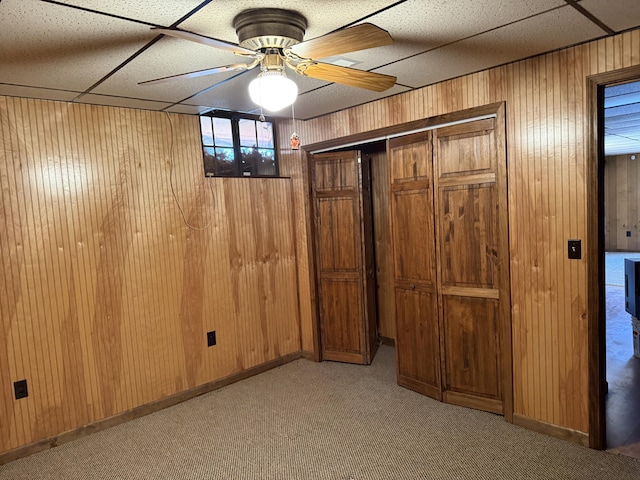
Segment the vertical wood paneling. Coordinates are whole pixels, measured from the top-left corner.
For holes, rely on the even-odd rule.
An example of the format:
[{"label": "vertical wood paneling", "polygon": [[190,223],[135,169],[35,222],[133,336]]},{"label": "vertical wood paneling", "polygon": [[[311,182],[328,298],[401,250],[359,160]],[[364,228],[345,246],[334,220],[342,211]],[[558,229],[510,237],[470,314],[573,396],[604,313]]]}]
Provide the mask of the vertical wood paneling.
[{"label": "vertical wood paneling", "polygon": [[[610,251],[640,251],[640,169],[637,164],[640,153],[638,153],[635,160],[631,160],[631,155],[623,155],[606,157],[605,161],[604,182],[605,210],[605,250]],[[631,236],[626,236],[629,231]]]},{"label": "vertical wood paneling", "polygon": [[[2,427],[0,453],[106,418],[300,350],[300,330],[292,179],[204,179],[197,117],[56,102],[0,97],[0,173],[2,204],[0,210],[0,261],[3,274],[0,278],[0,410]],[[17,401],[13,397],[13,381],[27,378],[30,397]],[[218,345],[207,349],[205,332],[216,329]],[[170,172],[173,164],[173,187],[184,213],[184,221],[171,193]]]},{"label": "vertical wood paneling", "polygon": [[[586,238],[586,211],[587,125],[586,76],[640,64],[640,29],[437,84],[326,116],[300,123],[299,133],[311,143],[325,141],[495,102],[505,101],[507,126],[508,194],[513,353],[514,413],[539,421],[583,432],[589,432],[587,408],[588,396],[587,373],[587,259],[569,261],[566,256],[567,239],[582,239],[584,249],[594,239]],[[345,131],[330,127],[345,115],[350,115]],[[616,217],[626,216],[627,207],[617,204]]]}]

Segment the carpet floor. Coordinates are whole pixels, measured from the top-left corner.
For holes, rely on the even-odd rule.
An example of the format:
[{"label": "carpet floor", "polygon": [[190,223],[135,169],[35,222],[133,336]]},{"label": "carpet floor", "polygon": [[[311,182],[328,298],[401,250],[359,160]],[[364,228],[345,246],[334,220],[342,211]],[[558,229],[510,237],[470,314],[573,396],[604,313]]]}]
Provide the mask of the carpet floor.
[{"label": "carpet floor", "polygon": [[58,480],[93,479],[115,480],[142,479],[321,479],[344,480],[401,479],[594,479],[639,480],[640,462],[632,458],[587,448],[508,424],[501,416],[438,402],[396,385],[394,348],[382,345],[372,365],[367,367],[331,362],[316,363],[306,360],[299,360],[178,405],[37,454],[0,466],[0,479]]}]

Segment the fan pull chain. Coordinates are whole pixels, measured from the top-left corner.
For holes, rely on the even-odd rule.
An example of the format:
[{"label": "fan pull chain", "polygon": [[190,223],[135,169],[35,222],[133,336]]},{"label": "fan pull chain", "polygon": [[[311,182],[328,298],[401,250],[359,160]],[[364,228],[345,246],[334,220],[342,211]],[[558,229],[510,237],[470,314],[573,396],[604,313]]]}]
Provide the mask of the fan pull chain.
[{"label": "fan pull chain", "polygon": [[299,136],[296,132],[296,128],[295,113],[294,105],[293,103],[291,104],[292,112],[293,128],[293,132],[290,139],[290,143],[292,150],[298,150],[300,146],[300,140]]}]

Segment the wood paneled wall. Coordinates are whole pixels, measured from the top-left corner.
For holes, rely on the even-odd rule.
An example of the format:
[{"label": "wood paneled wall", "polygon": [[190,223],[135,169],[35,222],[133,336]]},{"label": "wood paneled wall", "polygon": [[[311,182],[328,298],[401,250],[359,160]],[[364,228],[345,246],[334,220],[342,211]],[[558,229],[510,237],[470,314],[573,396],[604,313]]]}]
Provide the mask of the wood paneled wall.
[{"label": "wood paneled wall", "polygon": [[[636,159],[632,160],[630,155],[609,156],[605,158],[605,180],[604,185],[605,207],[605,250],[610,251],[640,251],[640,168],[638,164],[640,160],[640,153],[635,153]],[[626,236],[629,231],[631,236]]]},{"label": "wood paneled wall", "polygon": [[[429,86],[304,122],[298,121],[298,129],[303,146],[366,132],[381,128],[497,102],[506,102],[511,292],[513,335],[514,413],[523,417],[588,433],[587,298],[586,259],[569,261],[566,252],[567,239],[583,239],[583,252],[594,239],[586,238],[587,112],[586,77],[640,64],[640,29]],[[302,316],[303,344],[309,345],[310,326],[304,325],[311,317]],[[298,237],[306,235],[298,222]],[[291,130],[282,124],[280,132]]]},{"label": "wood paneled wall", "polygon": [[[302,194],[293,190],[292,179],[204,179],[198,117],[66,103],[0,97],[0,270],[0,453],[85,425],[301,350],[300,339],[296,249],[292,200]],[[29,397],[15,401],[13,381],[28,379]],[[172,195],[169,176],[174,162],[173,186],[191,229],[186,226]],[[216,330],[217,345],[208,349],[205,332]]]}]

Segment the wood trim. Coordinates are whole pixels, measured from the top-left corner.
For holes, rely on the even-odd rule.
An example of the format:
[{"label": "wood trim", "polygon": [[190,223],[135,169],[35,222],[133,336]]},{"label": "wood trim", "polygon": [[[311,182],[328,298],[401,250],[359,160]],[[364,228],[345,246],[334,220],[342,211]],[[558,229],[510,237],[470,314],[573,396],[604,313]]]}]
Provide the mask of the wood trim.
[{"label": "wood trim", "polygon": [[506,127],[506,107],[505,102],[501,102],[496,110],[496,127],[495,134],[497,162],[497,186],[499,213],[499,238],[506,243],[500,247],[499,258],[501,272],[498,286],[500,298],[499,305],[501,322],[500,329],[502,364],[503,412],[506,422],[513,422],[514,407],[513,380],[513,353],[511,291],[511,275],[510,271],[511,251],[511,242],[509,231],[508,179],[507,164]]},{"label": "wood trim", "polygon": [[605,408],[606,386],[606,345],[605,326],[606,320],[604,304],[605,299],[604,284],[600,279],[604,271],[604,176],[603,123],[599,122],[599,116],[604,86],[640,79],[640,65],[587,77],[587,106],[588,110],[587,129],[588,148],[586,189],[587,209],[587,237],[590,241],[586,241],[587,279],[588,343],[588,406],[589,424],[588,447],[599,449],[606,449],[606,421]]},{"label": "wood trim", "polygon": [[302,146],[306,152],[342,147],[346,144],[353,146],[359,143],[365,143],[377,138],[382,139],[386,136],[393,135],[401,135],[404,133],[410,134],[414,130],[432,127],[451,122],[460,121],[470,118],[494,114],[502,103],[495,103],[487,105],[480,106],[441,115],[381,128],[310,144]]},{"label": "wood trim", "polygon": [[312,326],[314,354],[314,360],[318,362],[322,361],[321,331],[318,296],[318,286],[316,270],[317,268],[317,261],[315,240],[316,234],[315,211],[315,207],[313,199],[312,168],[310,168],[312,157],[311,153],[305,152],[303,164],[303,172],[305,180],[304,184],[305,190],[304,195],[306,208],[309,213],[306,220],[308,233],[307,239],[310,291],[310,299],[312,319],[311,318]]},{"label": "wood trim", "polygon": [[361,353],[341,352],[332,352],[323,352],[323,360],[340,362],[358,364],[366,364],[366,360],[365,356]]},{"label": "wood trim", "polygon": [[583,432],[550,424],[526,417],[519,414],[513,414],[513,424],[534,431],[564,440],[579,444],[585,446],[589,446],[589,435]]},{"label": "wood trim", "polygon": [[503,413],[503,401],[490,398],[483,398],[476,395],[470,395],[460,392],[449,390],[445,390],[443,393],[443,400],[448,403],[481,410],[502,415]]},{"label": "wood trim", "polygon": [[44,439],[0,454],[0,465],[5,464],[38,452],[50,449],[86,436],[149,414],[156,412],[218,389],[286,364],[306,356],[308,352],[296,352],[293,353],[197,387],[124,412],[120,414]]},{"label": "wood trim", "polygon": [[464,177],[460,176],[456,178],[440,177],[439,182],[439,187],[452,187],[473,184],[494,184],[496,181],[496,173],[480,173],[478,174],[468,175]]},{"label": "wood trim", "polygon": [[462,287],[442,285],[442,294],[452,296],[463,296],[479,298],[500,299],[499,289],[476,288]]},{"label": "wood trim", "polygon": [[301,358],[311,361],[318,362],[318,361],[316,358],[316,353],[314,352],[300,351]]},{"label": "wood trim", "polygon": [[438,388],[420,381],[414,378],[398,374],[397,381],[397,385],[404,387],[422,394],[440,401],[442,401],[442,391]]}]

